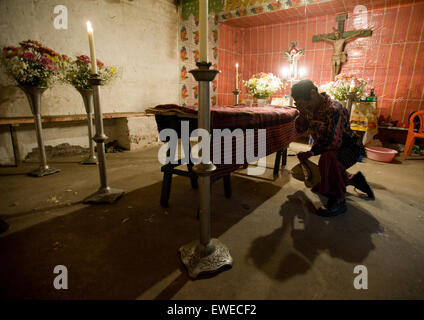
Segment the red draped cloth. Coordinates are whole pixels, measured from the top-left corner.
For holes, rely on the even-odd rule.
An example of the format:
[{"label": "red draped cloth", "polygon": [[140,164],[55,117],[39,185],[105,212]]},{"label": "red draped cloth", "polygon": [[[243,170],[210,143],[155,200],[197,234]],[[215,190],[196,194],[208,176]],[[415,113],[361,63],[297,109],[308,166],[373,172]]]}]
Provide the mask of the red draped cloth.
[{"label": "red draped cloth", "polygon": [[[210,109],[211,129],[211,134],[213,129],[228,129],[233,130],[239,128],[245,133],[247,129],[266,129],[266,156],[286,148],[289,143],[297,139],[299,135],[296,131],[295,126],[295,120],[299,113],[297,108],[276,106],[250,107],[243,105],[236,106],[212,106]],[[160,105],[146,111],[155,114],[159,131],[170,127],[169,116],[175,116],[184,120],[190,120],[190,131],[197,128],[197,118],[198,106],[181,106],[168,104],[166,105]],[[232,150],[232,164],[224,164],[224,155],[226,150],[221,146],[221,164],[217,165],[217,169],[212,176],[221,175],[234,171],[243,164],[236,164],[236,139],[233,139]],[[249,145],[247,143],[246,134],[244,134],[244,152],[249,149],[254,149],[254,155],[257,155],[258,149],[257,138],[259,130],[255,130],[254,138]],[[213,152],[213,147],[214,143],[220,143],[212,140],[211,147]],[[211,160],[213,160],[213,154],[211,151]],[[172,127],[178,131],[178,127]]]}]

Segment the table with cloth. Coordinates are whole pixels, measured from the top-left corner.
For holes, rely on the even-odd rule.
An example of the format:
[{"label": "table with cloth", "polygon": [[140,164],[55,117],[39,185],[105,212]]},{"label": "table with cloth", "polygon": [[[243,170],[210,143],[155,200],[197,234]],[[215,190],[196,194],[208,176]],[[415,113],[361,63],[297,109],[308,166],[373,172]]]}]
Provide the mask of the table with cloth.
[{"label": "table with cloth", "polygon": [[[235,106],[211,106],[210,111],[210,133],[214,129],[228,129],[232,131],[239,128],[245,133],[245,129],[255,129],[254,139],[247,145],[246,133],[244,136],[244,151],[253,148],[256,156],[258,148],[257,143],[258,129],[266,129],[266,156],[277,152],[274,170],[274,174],[278,174],[280,160],[283,155],[282,163],[284,167],[288,144],[298,137],[295,127],[295,120],[299,113],[297,108],[267,105],[263,107],[249,107],[245,105]],[[154,114],[159,132],[164,129],[174,129],[181,139],[181,121],[189,121],[189,133],[198,128],[197,118],[198,106],[181,106],[173,104],[167,104],[148,109],[145,112]],[[173,174],[190,177],[192,187],[197,188],[197,177],[192,170],[193,163],[187,163],[188,172],[176,168],[182,163],[172,164],[167,162],[161,169],[164,174],[161,197],[161,206],[167,207]],[[232,138],[232,151],[233,160],[231,164],[224,164],[223,158],[226,150],[221,148],[221,164],[215,164],[217,168],[212,174],[211,179],[213,181],[224,177],[224,186],[226,198],[231,196],[231,186],[230,173],[247,164],[236,164],[236,141]],[[214,143],[221,143],[222,139],[215,141],[212,134],[211,149],[211,160],[213,161],[213,150]]]}]

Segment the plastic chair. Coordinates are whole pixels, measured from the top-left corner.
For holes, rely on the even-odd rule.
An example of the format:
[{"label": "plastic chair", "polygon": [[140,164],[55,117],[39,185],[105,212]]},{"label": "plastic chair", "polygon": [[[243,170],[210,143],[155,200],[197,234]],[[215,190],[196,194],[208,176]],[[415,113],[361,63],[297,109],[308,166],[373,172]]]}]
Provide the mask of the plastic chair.
[{"label": "plastic chair", "polygon": [[[424,139],[424,110],[420,110],[412,114],[409,120],[410,123],[406,142],[403,155],[402,158],[405,159],[407,155],[411,153],[416,138],[420,138]],[[415,127],[414,118],[415,118],[418,117],[420,122],[419,125],[417,132],[414,131]]]}]

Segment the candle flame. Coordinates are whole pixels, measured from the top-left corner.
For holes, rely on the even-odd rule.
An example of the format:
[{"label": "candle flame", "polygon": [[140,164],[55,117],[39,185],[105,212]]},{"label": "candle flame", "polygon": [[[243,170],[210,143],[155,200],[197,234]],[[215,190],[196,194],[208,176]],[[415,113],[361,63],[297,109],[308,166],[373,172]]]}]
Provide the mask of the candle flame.
[{"label": "candle flame", "polygon": [[93,29],[90,21],[87,21],[86,26],[87,24],[87,31],[91,33],[93,32]]},{"label": "candle flame", "polygon": [[238,68],[238,63],[236,63],[236,68]]}]

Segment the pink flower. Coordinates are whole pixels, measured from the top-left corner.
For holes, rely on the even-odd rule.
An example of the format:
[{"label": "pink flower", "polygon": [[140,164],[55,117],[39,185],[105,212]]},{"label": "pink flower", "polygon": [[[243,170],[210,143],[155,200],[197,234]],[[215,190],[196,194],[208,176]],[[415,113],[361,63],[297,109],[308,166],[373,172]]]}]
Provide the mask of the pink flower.
[{"label": "pink flower", "polygon": [[50,71],[54,71],[58,70],[58,67],[56,65],[50,64],[45,67],[46,69],[46,70]]},{"label": "pink flower", "polygon": [[48,65],[53,64],[52,60],[50,58],[43,56],[41,58],[41,63],[47,66]]},{"label": "pink flower", "polygon": [[84,55],[80,55],[82,56],[78,56],[77,59],[77,60],[82,62],[88,64],[92,61],[91,60],[88,56]]},{"label": "pink flower", "polygon": [[36,56],[32,53],[27,51],[23,53],[22,56],[22,57],[28,59],[26,60],[34,61],[35,57]]}]

